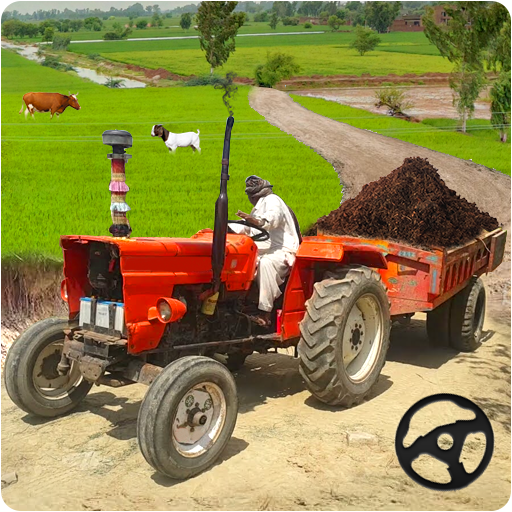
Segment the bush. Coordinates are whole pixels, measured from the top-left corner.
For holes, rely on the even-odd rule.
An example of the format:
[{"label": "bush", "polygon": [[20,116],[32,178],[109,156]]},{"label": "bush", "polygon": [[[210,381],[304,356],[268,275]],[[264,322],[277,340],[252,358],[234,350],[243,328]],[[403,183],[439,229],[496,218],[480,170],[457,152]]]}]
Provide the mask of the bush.
[{"label": "bush", "polygon": [[96,53],[93,53],[88,55],[88,58],[92,60],[101,60],[102,58],[100,54]]},{"label": "bush", "polygon": [[262,11],[264,12],[256,13],[254,16],[254,22],[267,22],[268,20],[268,12],[266,11]]},{"label": "bush", "polygon": [[53,38],[52,44],[52,48],[55,50],[67,50],[71,40],[71,38],[72,37],[61,34],[55,34]]},{"label": "bush", "polygon": [[209,75],[203,75],[195,77],[185,82],[184,86],[200,86],[211,85],[215,86],[217,84],[221,83],[222,79],[223,78],[217,75],[213,75],[207,74]]},{"label": "bush", "polygon": [[52,68],[57,70],[68,71],[75,71],[75,69],[70,65],[65,63],[61,63],[59,57],[49,55],[45,57],[45,58],[41,63],[43,66]]},{"label": "bush", "polygon": [[104,40],[117,40],[122,39],[121,34],[120,34],[116,32],[110,31],[111,32],[106,32],[103,37]]},{"label": "bush", "polygon": [[264,65],[260,65],[256,68],[255,77],[257,85],[261,87],[272,87],[280,81],[289,78],[300,71],[300,66],[295,61],[293,56],[278,52],[273,54],[269,53],[267,55],[267,61]]},{"label": "bush", "polygon": [[309,29],[313,27],[313,26],[310,22],[306,22],[304,25],[305,30],[306,29]]},{"label": "bush", "polygon": [[148,21],[144,19],[137,21],[136,26],[139,29],[145,29],[147,27]]},{"label": "bush", "polygon": [[120,88],[124,86],[124,80],[120,79],[112,78],[114,77],[109,77],[104,85],[107,87],[112,88]]},{"label": "bush", "polygon": [[282,20],[283,25],[288,26],[297,26],[299,23],[299,18],[297,17],[284,17]]},{"label": "bush", "polygon": [[408,101],[407,97],[405,92],[395,87],[385,87],[376,91],[375,95],[376,101],[375,105],[378,109],[382,106],[388,106],[388,115],[405,117],[410,118],[403,111],[412,107],[412,103]]}]

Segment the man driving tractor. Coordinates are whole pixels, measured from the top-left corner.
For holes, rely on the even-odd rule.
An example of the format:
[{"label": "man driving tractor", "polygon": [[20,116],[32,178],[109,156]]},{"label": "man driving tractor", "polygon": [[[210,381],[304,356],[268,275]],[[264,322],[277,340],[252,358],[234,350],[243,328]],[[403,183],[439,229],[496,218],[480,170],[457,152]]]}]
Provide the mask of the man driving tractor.
[{"label": "man driving tractor", "polygon": [[[253,207],[250,215],[239,210],[237,216],[250,223],[269,232],[269,239],[264,241],[255,241],[258,248],[258,265],[256,278],[259,288],[259,304],[260,316],[251,318],[257,323],[264,326],[270,325],[270,316],[274,302],[282,293],[280,288],[294,263],[296,253],[301,242],[301,237],[299,225],[294,213],[279,196],[273,193],[272,186],[268,181],[253,175],[247,178],[245,191]],[[229,227],[238,233],[251,235],[251,227],[233,224]]]}]

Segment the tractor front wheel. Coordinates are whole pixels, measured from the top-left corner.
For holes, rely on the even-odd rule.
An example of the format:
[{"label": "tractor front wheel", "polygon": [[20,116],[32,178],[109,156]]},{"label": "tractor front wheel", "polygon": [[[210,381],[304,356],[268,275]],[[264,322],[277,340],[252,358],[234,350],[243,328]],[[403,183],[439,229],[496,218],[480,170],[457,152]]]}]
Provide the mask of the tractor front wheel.
[{"label": "tractor front wheel", "polygon": [[219,456],[229,441],[235,426],[238,412],[238,401],[235,382],[231,374],[225,366],[213,359],[201,356],[187,356],[174,361],[163,370],[150,387],[142,403],[138,417],[137,431],[139,446],[147,462],[157,471],[173,479],[186,479],[203,471],[212,465]]},{"label": "tractor front wheel", "polygon": [[7,354],[4,371],[5,384],[8,395],[17,406],[28,413],[44,417],[53,417],[67,413],[78,405],[85,397],[91,388],[93,384],[84,380],[76,363],[72,362],[69,371],[64,375],[59,374],[57,367],[60,361],[64,342],[64,330],[68,328],[69,324],[67,320],[58,318],[49,318],[36,323],[23,332],[10,348]]},{"label": "tractor front wheel", "polygon": [[391,323],[387,293],[379,274],[367,267],[354,265],[343,268],[335,273],[327,273],[324,280],[315,283],[313,295],[307,302],[306,314],[300,326],[301,336],[298,347],[300,358],[300,372],[312,394],[321,401],[328,404],[350,407],[361,402],[377,381],[385,361],[388,348]]}]

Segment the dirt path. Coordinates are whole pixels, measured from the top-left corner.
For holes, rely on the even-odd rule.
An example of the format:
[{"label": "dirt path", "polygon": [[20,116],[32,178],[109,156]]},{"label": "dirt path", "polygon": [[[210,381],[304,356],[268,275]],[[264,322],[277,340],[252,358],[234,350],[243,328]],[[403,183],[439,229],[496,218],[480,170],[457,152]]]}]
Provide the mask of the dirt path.
[{"label": "dirt path", "polygon": [[[139,384],[118,389],[95,387],[74,414],[50,421],[36,420],[16,408],[2,390],[2,475],[16,470],[19,480],[1,491],[6,504],[17,510],[356,510],[360,509],[435,510],[497,510],[510,498],[510,296],[494,297],[485,325],[485,342],[474,354],[458,354],[448,349],[430,347],[426,339],[424,315],[417,315],[409,327],[394,326],[387,362],[376,389],[365,403],[350,410],[326,408],[308,394],[297,370],[297,359],[283,354],[253,355],[236,375],[241,410],[234,434],[218,465],[187,482],[174,482],[156,474],[139,453],[136,437],[136,419],[145,388]],[[363,184],[394,169],[414,149],[419,156],[428,155],[451,187],[461,184],[461,193],[509,225],[510,219],[510,180],[479,166],[393,140],[352,128],[307,112],[277,91],[265,91],[252,99],[252,104],[272,123],[296,136],[335,164],[345,184],[345,197],[355,194]],[[486,472],[468,488],[446,493],[427,490],[409,479],[397,462],[394,450],[394,436],[399,420],[406,410],[421,397],[440,392],[458,393],[477,402],[489,416],[495,433],[494,455]],[[412,422],[410,440],[434,427],[467,417],[446,403],[440,407],[430,407]],[[464,448],[462,459],[469,471],[477,466],[483,454],[483,436],[474,434]],[[447,481],[447,470],[432,458],[422,457],[414,466],[424,477]]]},{"label": "dirt path", "polygon": [[[145,462],[139,452],[136,439],[136,417],[145,388],[137,384],[116,390],[103,387],[95,388],[75,413],[52,421],[37,420],[16,409],[2,389],[2,474],[17,471],[19,480],[1,492],[6,504],[17,510],[338,510],[374,509],[469,510],[496,510],[503,506],[510,496],[510,327],[487,319],[486,326],[488,341],[474,354],[459,354],[447,349],[432,349],[427,345],[423,317],[419,316],[409,327],[397,326],[393,331],[389,356],[378,385],[370,400],[351,410],[337,410],[322,406],[306,392],[297,369],[297,360],[287,355],[253,355],[236,377],[241,405],[236,429],[220,463],[192,480],[176,483],[157,475]],[[495,452],[487,471],[473,484],[463,490],[445,493],[429,491],[411,481],[398,464],[394,451],[394,435],[399,420],[409,406],[419,399],[433,393],[448,391],[461,394],[476,401],[490,417],[495,435]],[[426,431],[413,422],[413,435],[422,435],[433,427],[461,418],[446,402],[442,408],[428,410]],[[477,434],[464,451],[463,461],[471,468],[475,468],[482,456],[483,439]],[[446,480],[447,473],[433,458],[419,461],[418,471],[423,475]],[[360,432],[371,435],[367,441],[351,439],[347,444],[347,435]]]}]

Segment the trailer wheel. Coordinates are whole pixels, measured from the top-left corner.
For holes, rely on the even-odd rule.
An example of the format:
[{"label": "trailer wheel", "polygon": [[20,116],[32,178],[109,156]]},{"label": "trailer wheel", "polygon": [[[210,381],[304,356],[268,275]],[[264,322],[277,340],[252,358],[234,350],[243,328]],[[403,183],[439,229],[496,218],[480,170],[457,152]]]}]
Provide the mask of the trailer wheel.
[{"label": "trailer wheel", "polygon": [[459,351],[466,352],[471,352],[476,350],[481,344],[486,305],[486,297],[485,288],[480,278],[472,278],[467,286],[453,297],[453,302],[451,311],[450,328],[450,343],[453,348]]},{"label": "trailer wheel", "polygon": [[450,347],[450,327],[453,298],[450,298],[431,311],[427,312],[427,317],[426,326],[428,339],[431,345],[439,347]]},{"label": "trailer wheel", "polygon": [[235,382],[229,371],[220,363],[210,358],[199,356],[187,356],[174,361],[163,370],[150,387],[141,405],[138,416],[137,432],[139,446],[146,461],[157,471],[173,479],[184,479],[194,476],[211,466],[219,456],[229,441],[236,423],[238,408],[238,401]]},{"label": "trailer wheel", "polygon": [[312,394],[322,402],[332,405],[352,406],[361,402],[377,381],[385,361],[388,348],[391,323],[387,293],[379,274],[366,267],[354,265],[341,269],[335,273],[327,273],[323,281],[315,283],[313,295],[307,302],[306,314],[300,326],[301,336],[298,347],[300,358],[300,372]]},{"label": "trailer wheel", "polygon": [[85,397],[93,385],[83,378],[76,363],[72,362],[69,372],[65,375],[58,375],[57,366],[60,361],[64,340],[64,329],[68,328],[69,324],[67,320],[58,318],[49,318],[36,323],[23,332],[13,344],[7,354],[4,371],[5,387],[10,398],[17,406],[28,413],[44,417],[53,417],[67,413],[78,405]]}]

